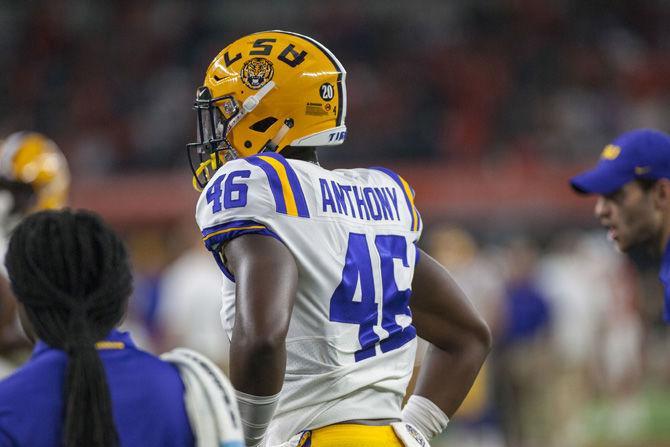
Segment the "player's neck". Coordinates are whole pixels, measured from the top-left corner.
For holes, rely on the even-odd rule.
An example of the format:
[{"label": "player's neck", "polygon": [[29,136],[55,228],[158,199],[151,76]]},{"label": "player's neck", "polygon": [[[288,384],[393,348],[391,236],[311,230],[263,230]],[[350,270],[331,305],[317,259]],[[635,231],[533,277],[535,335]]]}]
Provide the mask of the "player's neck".
[{"label": "player's neck", "polygon": [[317,153],[316,148],[312,147],[289,147],[291,146],[285,148],[281,151],[281,155],[288,159],[295,159],[310,162],[319,165]]}]

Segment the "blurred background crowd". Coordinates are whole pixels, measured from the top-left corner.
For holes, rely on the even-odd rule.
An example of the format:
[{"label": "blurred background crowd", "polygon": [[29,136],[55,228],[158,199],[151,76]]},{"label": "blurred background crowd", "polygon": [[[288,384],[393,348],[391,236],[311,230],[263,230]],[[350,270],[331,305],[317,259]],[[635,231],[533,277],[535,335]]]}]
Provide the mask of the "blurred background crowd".
[{"label": "blurred background crowd", "polygon": [[[595,160],[601,148],[622,131],[642,126],[670,131],[670,3],[664,0],[503,0],[329,1],[83,0],[17,1],[0,1],[0,138],[17,130],[38,130],[56,140],[68,159],[73,176],[72,206],[95,209],[122,231],[132,251],[136,273],[135,294],[128,322],[145,347],[158,353],[176,345],[194,346],[226,366],[227,348],[218,318],[220,272],[202,248],[192,214],[197,194],[192,190],[184,146],[194,138],[193,96],[209,62],[227,42],[254,31],[285,28],[314,37],[334,52],[348,70],[348,138],[343,146],[320,154],[325,167],[386,165],[400,172],[417,190],[417,204],[426,222],[422,246],[448,267],[488,321],[495,335],[494,350],[468,399],[438,445],[494,447],[670,446],[670,338],[661,317],[662,298],[653,263],[633,263],[616,253],[592,218],[593,201],[572,195],[567,178]],[[25,355],[14,349],[4,355],[8,370]]]}]

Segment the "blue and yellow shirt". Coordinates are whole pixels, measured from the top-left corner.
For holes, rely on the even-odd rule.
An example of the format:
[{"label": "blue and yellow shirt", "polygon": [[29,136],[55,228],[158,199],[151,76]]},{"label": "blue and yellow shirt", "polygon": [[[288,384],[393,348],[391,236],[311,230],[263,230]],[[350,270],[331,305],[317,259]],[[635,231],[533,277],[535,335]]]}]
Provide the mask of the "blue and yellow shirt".
[{"label": "blue and yellow shirt", "polygon": [[[194,440],[184,404],[184,387],[176,368],[154,356],[137,348],[128,333],[113,330],[107,338],[97,344],[106,373],[112,401],[114,419],[122,446],[164,447],[175,446],[194,446]],[[12,375],[0,382],[0,446],[27,446],[36,447],[61,445],[64,413],[63,392],[67,354],[61,350],[51,348],[42,342],[38,342],[29,361]]]}]

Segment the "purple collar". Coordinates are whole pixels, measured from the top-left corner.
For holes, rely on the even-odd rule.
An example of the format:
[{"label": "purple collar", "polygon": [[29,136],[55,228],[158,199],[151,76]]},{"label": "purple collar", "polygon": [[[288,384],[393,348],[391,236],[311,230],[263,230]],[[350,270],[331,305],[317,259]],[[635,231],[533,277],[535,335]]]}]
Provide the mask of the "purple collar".
[{"label": "purple collar", "polygon": [[[116,349],[135,348],[135,345],[131,337],[129,332],[123,332],[113,329],[108,336],[101,340],[105,342],[120,343]],[[41,340],[38,340],[33,350],[32,356],[33,358],[48,350],[57,349],[51,347]]]}]

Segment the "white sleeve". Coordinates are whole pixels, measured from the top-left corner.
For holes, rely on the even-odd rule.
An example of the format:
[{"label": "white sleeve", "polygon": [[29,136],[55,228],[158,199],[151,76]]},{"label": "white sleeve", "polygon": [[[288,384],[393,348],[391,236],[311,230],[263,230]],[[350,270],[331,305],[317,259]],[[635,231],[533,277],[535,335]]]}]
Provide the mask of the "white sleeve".
[{"label": "white sleeve", "polygon": [[207,249],[212,252],[223,273],[230,279],[234,280],[220,256],[220,249],[227,242],[237,237],[247,234],[259,234],[274,237],[281,240],[273,229],[275,216],[277,212],[276,197],[266,172],[260,167],[255,165],[248,159],[239,159],[227,163],[218,170],[202,192],[197,204],[196,219],[202,234],[203,241]]}]

